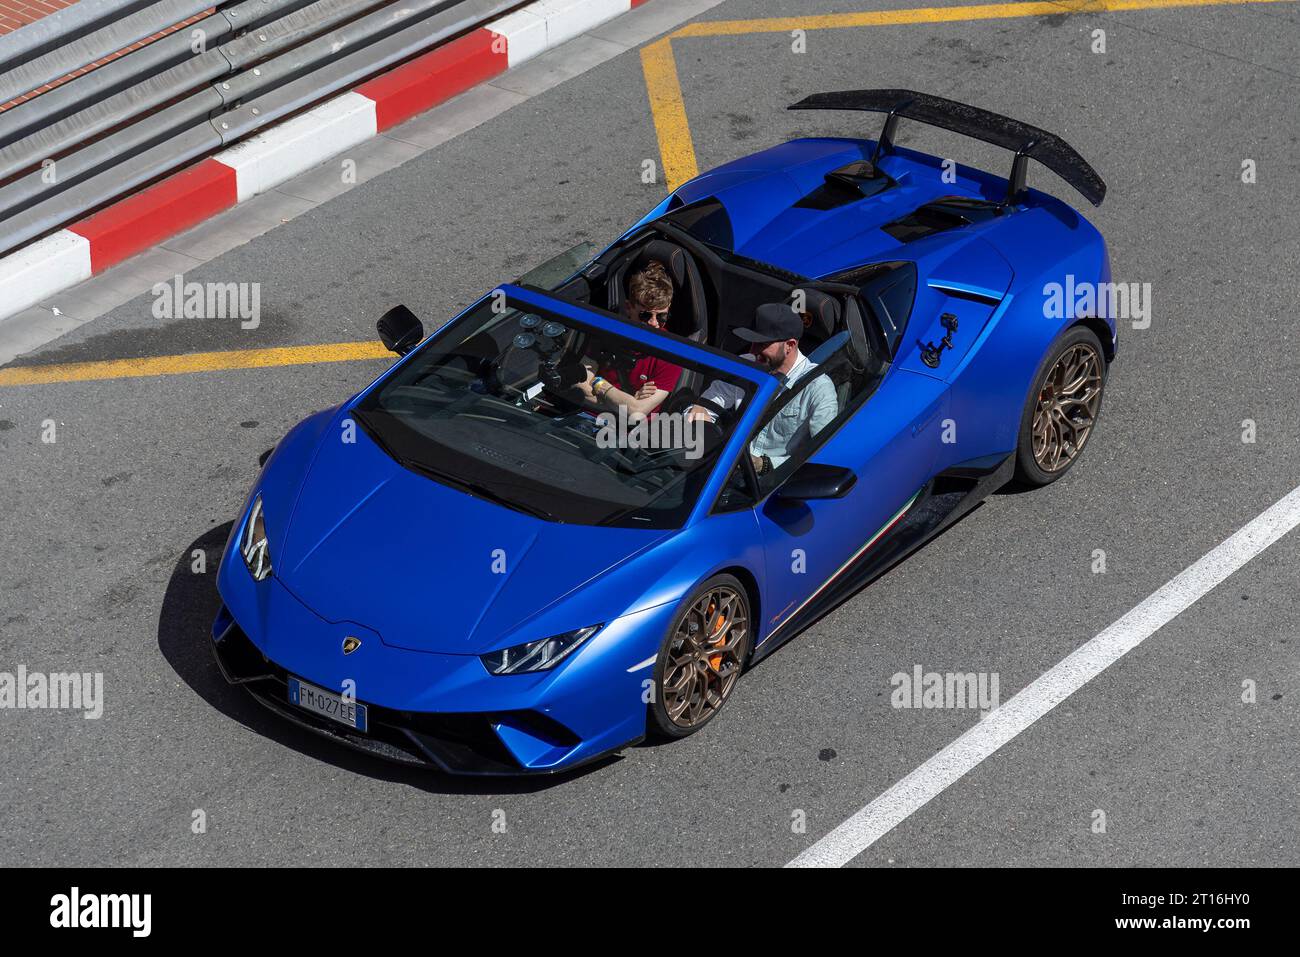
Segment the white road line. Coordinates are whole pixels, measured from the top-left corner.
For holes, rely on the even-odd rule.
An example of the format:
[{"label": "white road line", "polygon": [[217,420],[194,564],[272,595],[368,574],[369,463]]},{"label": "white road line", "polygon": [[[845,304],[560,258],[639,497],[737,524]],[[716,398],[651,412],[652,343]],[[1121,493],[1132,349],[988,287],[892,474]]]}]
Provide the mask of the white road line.
[{"label": "white road line", "polygon": [[787,867],[832,867],[846,864],[1011,740],[1254,558],[1300,524],[1300,488],[1295,489],[1006,702],[790,862]]}]

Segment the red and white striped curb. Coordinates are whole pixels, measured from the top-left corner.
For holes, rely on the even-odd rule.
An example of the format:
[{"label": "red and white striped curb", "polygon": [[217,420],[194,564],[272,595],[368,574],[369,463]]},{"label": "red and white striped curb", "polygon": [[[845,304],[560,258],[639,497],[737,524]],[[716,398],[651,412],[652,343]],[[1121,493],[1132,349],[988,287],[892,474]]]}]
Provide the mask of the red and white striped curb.
[{"label": "red and white striped curb", "polygon": [[49,236],[0,259],[0,319],[13,315],[105,270],[384,131],[562,43],[647,2],[643,0],[540,0],[430,51],[296,117],[257,134]]}]

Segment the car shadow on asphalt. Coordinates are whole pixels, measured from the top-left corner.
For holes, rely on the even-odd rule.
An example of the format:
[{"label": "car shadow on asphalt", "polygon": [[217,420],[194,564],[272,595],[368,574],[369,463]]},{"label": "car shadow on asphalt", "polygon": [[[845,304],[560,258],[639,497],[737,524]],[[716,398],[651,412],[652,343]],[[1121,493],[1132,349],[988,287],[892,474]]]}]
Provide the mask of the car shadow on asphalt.
[{"label": "car shadow on asphalt", "polygon": [[[227,523],[209,531],[184,549],[169,579],[159,616],[158,643],[163,657],[188,687],[221,713],[259,735],[316,760],[356,774],[440,794],[506,794],[529,793],[545,790],[591,773],[621,760],[616,756],[567,772],[541,776],[475,778],[454,776],[435,771],[389,763],[329,742],[282,720],[262,707],[240,688],[229,685],[221,675],[211,649],[211,625],[221,605],[215,586],[216,571],[233,523]],[[192,570],[193,554],[201,549],[206,555],[206,574],[197,574]]]}]

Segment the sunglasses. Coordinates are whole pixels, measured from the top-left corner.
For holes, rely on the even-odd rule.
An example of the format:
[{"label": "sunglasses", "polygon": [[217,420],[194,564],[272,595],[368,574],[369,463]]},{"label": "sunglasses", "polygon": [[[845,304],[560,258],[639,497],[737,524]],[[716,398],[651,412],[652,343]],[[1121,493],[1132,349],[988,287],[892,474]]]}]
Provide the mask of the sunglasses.
[{"label": "sunglasses", "polygon": [[656,310],[634,309],[634,313],[642,322],[651,323],[661,326],[665,324],[669,316],[670,310]]}]

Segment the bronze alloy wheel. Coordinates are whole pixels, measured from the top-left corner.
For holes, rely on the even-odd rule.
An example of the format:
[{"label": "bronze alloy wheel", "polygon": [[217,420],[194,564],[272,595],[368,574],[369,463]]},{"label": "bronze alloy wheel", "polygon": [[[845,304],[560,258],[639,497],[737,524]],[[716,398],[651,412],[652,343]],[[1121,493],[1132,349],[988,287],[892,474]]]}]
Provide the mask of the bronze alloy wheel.
[{"label": "bronze alloy wheel", "polygon": [[739,676],[748,644],[749,628],[748,604],[745,596],[730,584],[719,584],[699,594],[679,622],[668,644],[662,682],[662,698],[667,717],[679,730],[688,731],[699,727],[720,710],[731,693]]},{"label": "bronze alloy wheel", "polygon": [[1058,472],[1069,466],[1082,450],[1096,420],[1100,405],[1102,392],[1103,360],[1090,342],[1079,342],[1069,347],[1059,358],[1046,378],[1038,396],[1032,427],[1032,450],[1035,462],[1047,474]]}]

